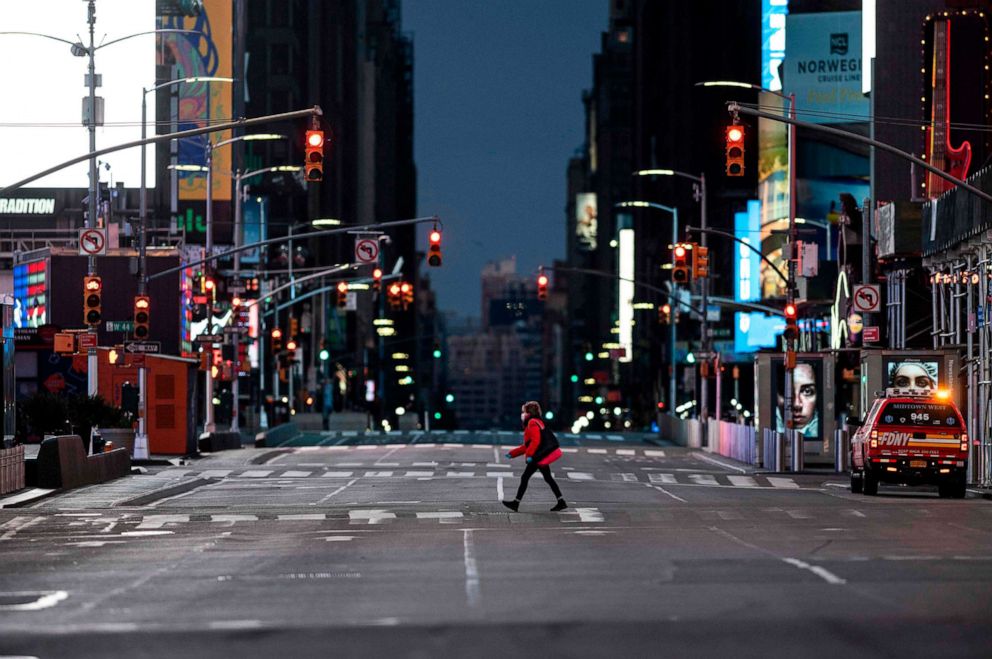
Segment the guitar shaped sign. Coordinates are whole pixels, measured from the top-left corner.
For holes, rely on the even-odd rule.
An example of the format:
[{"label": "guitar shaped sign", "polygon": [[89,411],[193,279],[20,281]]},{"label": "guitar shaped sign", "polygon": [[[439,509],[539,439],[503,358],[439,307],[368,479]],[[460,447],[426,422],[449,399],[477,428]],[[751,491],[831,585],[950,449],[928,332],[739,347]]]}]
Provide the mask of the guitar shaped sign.
[{"label": "guitar shaped sign", "polygon": [[[959,179],[963,179],[967,176],[972,156],[971,144],[966,140],[956,149],[951,146],[949,133],[950,123],[950,19],[934,20],[931,103],[931,121],[926,130],[926,159],[935,167]],[[953,187],[952,183],[932,173],[928,173],[926,183],[927,196],[934,198]]]}]

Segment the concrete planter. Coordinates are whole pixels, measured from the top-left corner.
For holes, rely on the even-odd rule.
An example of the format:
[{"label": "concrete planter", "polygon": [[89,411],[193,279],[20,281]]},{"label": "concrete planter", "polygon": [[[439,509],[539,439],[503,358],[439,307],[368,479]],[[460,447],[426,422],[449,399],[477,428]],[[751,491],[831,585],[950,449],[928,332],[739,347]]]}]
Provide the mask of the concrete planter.
[{"label": "concrete planter", "polygon": [[135,430],[127,428],[101,428],[99,432],[103,439],[113,443],[113,449],[126,448],[129,455],[133,457],[135,440]]},{"label": "concrete planter", "polygon": [[0,495],[5,494],[25,488],[25,477],[24,446],[18,446],[10,449],[0,449]]}]

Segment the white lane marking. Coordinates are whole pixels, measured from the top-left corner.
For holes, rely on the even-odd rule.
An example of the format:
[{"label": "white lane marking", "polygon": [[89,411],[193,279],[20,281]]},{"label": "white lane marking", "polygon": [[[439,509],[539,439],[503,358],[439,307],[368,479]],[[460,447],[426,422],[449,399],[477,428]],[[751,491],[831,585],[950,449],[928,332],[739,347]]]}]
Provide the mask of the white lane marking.
[{"label": "white lane marking", "polygon": [[782,558],[783,561],[800,569],[807,570],[818,576],[830,584],[835,585],[842,585],[846,583],[846,580],[830,572],[823,567],[809,564],[795,558]]},{"label": "white lane marking", "polygon": [[376,445],[360,445],[356,447],[359,450],[374,450],[380,448],[380,446]]},{"label": "white lane marking", "polygon": [[585,436],[589,439],[598,440],[602,439],[602,435],[596,434],[590,434]]},{"label": "white lane marking", "polygon": [[615,531],[599,530],[586,530],[581,530],[572,531],[573,534],[587,536],[601,536],[613,534],[615,533]]},{"label": "white lane marking", "polygon": [[780,488],[799,489],[799,486],[790,478],[777,477],[767,476],[766,478],[773,487]]},{"label": "white lane marking", "polygon": [[349,518],[352,524],[360,523],[364,520],[368,524],[381,524],[383,520],[396,519],[396,514],[383,509],[367,509],[365,510],[353,510],[349,511]]},{"label": "white lane marking", "polygon": [[[463,448],[465,444],[459,443],[444,443],[440,445],[443,448]],[[456,435],[457,433],[459,431],[456,431]]]},{"label": "white lane marking", "polygon": [[361,467],[365,463],[359,462],[338,462],[333,466],[342,467]]},{"label": "white lane marking", "polygon": [[472,536],[472,530],[466,528],[463,532],[463,542],[465,577],[465,588],[467,601],[470,607],[474,608],[478,606],[480,601],[480,582],[474,548],[474,542]]},{"label": "white lane marking", "polygon": [[587,453],[592,454],[604,454],[608,453],[606,449],[594,448],[589,448],[588,450],[587,448]]},{"label": "white lane marking", "polygon": [[728,470],[736,471],[742,473],[747,473],[746,469],[714,458],[705,454],[697,452],[693,452],[691,455],[696,458],[721,467]]},{"label": "white lane marking", "polygon": [[440,521],[440,523],[456,523],[458,520],[463,518],[463,512],[447,511],[439,511],[437,512],[417,512],[416,515],[417,519],[436,519]]},{"label": "white lane marking", "polygon": [[580,522],[604,522],[604,515],[596,508],[576,508],[574,512],[578,514]]},{"label": "white lane marking", "polygon": [[500,454],[497,446],[495,444],[492,448],[493,452],[493,463],[498,466],[500,462]]},{"label": "white lane marking", "polygon": [[353,472],[351,471],[326,471],[323,475],[323,477],[336,478],[348,478],[352,476]]},{"label": "white lane marking", "polygon": [[702,485],[719,485],[714,476],[710,475],[700,474],[690,474],[689,478],[695,482]]},{"label": "white lane marking", "polygon": [[325,541],[330,542],[341,542],[354,540],[358,536],[340,535],[332,535],[324,538]]},{"label": "white lane marking", "polygon": [[159,529],[168,524],[184,523],[189,522],[189,515],[165,514],[153,515],[144,516],[141,523],[135,528],[140,529]]},{"label": "white lane marking", "polygon": [[792,509],[794,510],[787,510],[785,511],[788,516],[794,519],[811,519],[810,515],[802,511]]},{"label": "white lane marking", "polygon": [[19,532],[37,524],[44,520],[44,516],[36,516],[32,517],[26,516],[15,516],[0,526],[0,530],[7,529],[0,538],[0,540],[7,540],[11,539]]},{"label": "white lane marking", "polygon": [[637,474],[633,473],[621,473],[617,475],[619,475],[620,479],[624,482],[638,482]]},{"label": "white lane marking", "polygon": [[636,454],[635,450],[631,449],[617,449],[616,452],[617,455],[632,456]]},{"label": "white lane marking", "polygon": [[431,461],[429,462],[413,462],[412,465],[414,467],[435,467],[439,464],[435,461]]},{"label": "white lane marking", "polygon": [[568,478],[574,480],[593,480],[594,478],[592,474],[585,472],[574,472],[574,471],[567,474]]},{"label": "white lane marking", "polygon": [[393,475],[393,471],[366,471],[364,475],[367,477],[390,477]]},{"label": "white lane marking", "polygon": [[400,466],[400,462],[385,462],[377,461],[371,466],[380,467],[396,467]]},{"label": "white lane marking", "polygon": [[606,439],[612,441],[623,441],[623,436],[619,435],[606,435]]},{"label": "white lane marking", "polygon": [[312,514],[281,514],[277,516],[277,520],[284,521],[321,521],[327,519],[324,513],[314,513]]},{"label": "white lane marking", "polygon": [[308,505],[317,505],[325,502],[337,494],[346,489],[352,485],[360,479],[358,478],[353,478],[346,484],[341,486],[322,498],[317,502],[311,503]]},{"label": "white lane marking", "polygon": [[214,470],[206,470],[199,475],[203,478],[224,478],[233,472],[231,469],[218,469]]},{"label": "white lane marking", "polygon": [[407,477],[416,477],[421,478],[426,477],[430,477],[434,475],[434,471],[406,471],[404,475]]},{"label": "white lane marking", "polygon": [[757,485],[756,481],[752,478],[748,476],[730,475],[729,474],[728,479],[735,487],[756,487]]},{"label": "white lane marking", "polygon": [[469,478],[474,477],[474,472],[456,471],[448,471],[445,475],[449,478]]},{"label": "white lane marking", "polygon": [[677,480],[675,474],[667,473],[651,473],[647,475],[649,479],[652,483],[659,482],[669,484],[677,484]]},{"label": "white lane marking", "polygon": [[313,473],[311,471],[289,470],[282,474],[282,477],[297,478],[308,477]]},{"label": "white lane marking", "polygon": [[296,464],[296,466],[303,467],[318,467],[323,468],[329,466],[324,463],[308,463],[310,462],[305,463],[301,462]]},{"label": "white lane marking", "polygon": [[688,503],[688,501],[676,495],[661,487],[656,485],[652,485],[651,487],[673,499],[677,500],[683,503]]},{"label": "white lane marking", "polygon": [[[104,540],[100,541],[93,541],[71,542],[66,543],[67,546],[75,546],[83,548],[96,548],[111,544],[124,544],[127,542],[123,540]],[[4,659],[1,655],[0,659]]]},{"label": "white lane marking", "polygon": [[487,468],[499,468],[510,469],[511,465],[507,464],[491,463],[486,463]]},{"label": "white lane marking", "polygon": [[514,477],[513,476],[512,472],[505,471],[503,472],[493,472],[491,471],[486,473],[486,477],[490,478]]},{"label": "white lane marking", "polygon": [[29,602],[14,604],[0,605],[0,610],[13,611],[35,611],[49,608],[68,598],[68,592],[60,590],[59,591],[41,592],[10,592],[0,593],[0,595],[11,596],[37,596],[35,600]]},{"label": "white lane marking", "polygon": [[504,498],[503,476],[499,476],[497,480],[497,499],[501,502]]},{"label": "white lane marking", "polygon": [[643,454],[647,457],[661,457],[661,458],[665,457],[665,452],[662,450],[652,450],[646,449]]},{"label": "white lane marking", "polygon": [[856,517],[864,518],[867,516],[860,511],[851,509],[851,510],[842,511],[842,514],[848,515]]},{"label": "white lane marking", "polygon": [[216,523],[224,523],[228,526],[232,526],[237,522],[259,521],[257,515],[249,514],[215,514],[211,516],[211,522]]},{"label": "white lane marking", "polygon": [[119,534],[122,537],[142,537],[166,535],[174,534],[174,532],[169,530],[136,530],[134,531],[125,531]]},{"label": "white lane marking", "polygon": [[263,478],[268,476],[274,472],[271,470],[250,470],[242,473],[239,476],[243,478]]},{"label": "white lane marking", "polygon": [[561,448],[562,452],[565,453],[576,453],[580,450],[577,448]]},{"label": "white lane marking", "polygon": [[254,629],[262,627],[262,622],[258,620],[224,620],[220,621],[212,621],[207,624],[210,629],[223,630],[231,630]]}]

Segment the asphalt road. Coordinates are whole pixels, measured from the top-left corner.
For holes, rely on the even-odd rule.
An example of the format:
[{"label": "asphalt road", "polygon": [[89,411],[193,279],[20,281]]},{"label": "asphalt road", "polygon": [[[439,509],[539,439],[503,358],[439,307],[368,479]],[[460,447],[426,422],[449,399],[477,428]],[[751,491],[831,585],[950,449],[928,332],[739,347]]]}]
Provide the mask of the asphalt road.
[{"label": "asphalt road", "polygon": [[[0,654],[44,657],[589,656],[990,657],[992,653],[992,507],[985,499],[943,500],[926,489],[883,488],[878,498],[850,494],[838,476],[752,474],[728,460],[689,449],[603,441],[571,447],[554,469],[571,508],[562,513],[548,512],[554,498],[538,474],[533,480],[518,514],[498,503],[514,493],[523,464],[502,458],[503,449],[485,444],[424,444],[421,436],[415,444],[341,445],[234,451],[59,495],[23,508],[0,510]],[[492,437],[461,436],[466,443]]]}]

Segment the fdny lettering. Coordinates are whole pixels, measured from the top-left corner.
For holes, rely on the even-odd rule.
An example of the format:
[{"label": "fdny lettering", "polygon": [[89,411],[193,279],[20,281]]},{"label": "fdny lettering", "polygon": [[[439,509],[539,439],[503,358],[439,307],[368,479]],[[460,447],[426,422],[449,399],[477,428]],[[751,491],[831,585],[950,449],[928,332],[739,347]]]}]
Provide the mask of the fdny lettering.
[{"label": "fdny lettering", "polygon": [[896,446],[906,446],[908,443],[911,437],[910,433],[902,432],[881,432],[878,437],[879,445]]}]

